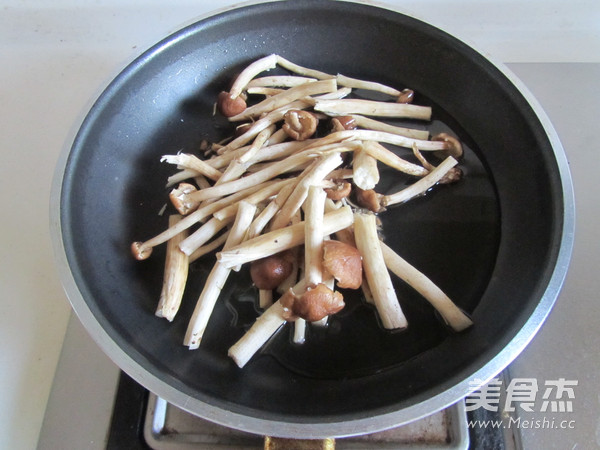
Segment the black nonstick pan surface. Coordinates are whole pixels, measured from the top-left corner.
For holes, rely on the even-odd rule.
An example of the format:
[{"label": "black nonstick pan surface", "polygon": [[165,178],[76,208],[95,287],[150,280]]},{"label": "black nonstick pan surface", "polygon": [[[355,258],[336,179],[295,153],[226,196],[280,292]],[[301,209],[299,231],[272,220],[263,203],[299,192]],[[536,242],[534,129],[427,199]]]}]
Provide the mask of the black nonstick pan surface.
[{"label": "black nonstick pan surface", "polygon": [[[502,369],[526,346],[552,308],[568,267],[574,226],[571,182],[562,147],[549,121],[529,93],[510,72],[451,35],[409,16],[366,4],[305,0],[248,5],[200,20],[163,40],[130,64],[107,87],[90,110],[63,161],[59,164],[52,199],[52,225],[58,264],[66,291],[77,315],[104,351],[138,382],[175,405],[213,421],[252,432],[289,437],[343,436],[379,430],[425,416],[458,400]],[[245,368],[239,369],[226,353],[256,318],[256,292],[245,270],[230,277],[215,310],[200,349],[191,351],[182,345],[187,322],[215,256],[194,262],[182,308],[172,324],[154,316],[162,281],[164,245],[145,261],[135,261],[128,250],[132,241],[148,239],[166,228],[167,214],[157,214],[167,201],[166,178],[174,172],[173,167],[159,162],[162,154],[197,151],[202,139],[217,141],[231,132],[226,123],[212,114],[215,97],[247,63],[274,52],[300,65],[415,90],[415,103],[433,106],[432,131],[449,131],[461,138],[466,150],[461,166],[465,173],[464,180],[381,214],[386,242],[447,292],[474,319],[475,326],[459,335],[448,330],[427,302],[396,278],[394,283],[411,326],[401,334],[383,331],[373,310],[364,304],[359,293],[347,295],[347,307],[323,329],[310,329],[305,345],[293,345],[288,328],[283,328]],[[390,172],[383,172],[382,189],[395,190],[409,181]]]}]

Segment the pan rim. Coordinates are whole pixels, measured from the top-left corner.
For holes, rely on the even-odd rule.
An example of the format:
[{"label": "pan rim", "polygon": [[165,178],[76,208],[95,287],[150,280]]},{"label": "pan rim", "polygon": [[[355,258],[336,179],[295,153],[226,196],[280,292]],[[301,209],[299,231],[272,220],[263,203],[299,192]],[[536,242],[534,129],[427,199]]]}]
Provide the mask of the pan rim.
[{"label": "pan rim", "polygon": [[[573,189],[566,156],[558,135],[551,122],[539,103],[527,88],[509,68],[489,55],[480,51],[476,46],[413,14],[388,7],[384,4],[367,1],[346,1],[366,6],[386,9],[393,13],[398,13],[435,27],[467,45],[470,49],[482,56],[514,85],[529,105],[544,130],[553,150],[560,178],[563,198],[563,219],[559,251],[554,269],[543,295],[532,314],[521,329],[499,353],[470,376],[446,390],[422,402],[400,410],[367,417],[339,420],[317,421],[304,419],[280,421],[249,416],[223,409],[184,394],[147,371],[117,344],[102,327],[85,301],[70,269],[63,241],[60,208],[63,180],[73,142],[80,127],[75,127],[65,145],[56,166],[51,188],[50,201],[50,227],[55,259],[59,275],[68,298],[76,314],[96,343],[121,369],[146,388],[185,410],[220,424],[245,431],[273,436],[314,438],[339,437],[375,432],[415,420],[447,407],[463,398],[478,387],[468,382],[476,378],[484,384],[501,371],[522,351],[535,335],[552,309],[566,276],[574,241],[575,218]],[[253,1],[243,3],[194,19],[192,23],[242,7],[266,3]],[[159,43],[142,54],[147,54],[161,44]],[[84,116],[89,112],[89,108],[84,111]],[[82,125],[83,119],[75,123]]]}]

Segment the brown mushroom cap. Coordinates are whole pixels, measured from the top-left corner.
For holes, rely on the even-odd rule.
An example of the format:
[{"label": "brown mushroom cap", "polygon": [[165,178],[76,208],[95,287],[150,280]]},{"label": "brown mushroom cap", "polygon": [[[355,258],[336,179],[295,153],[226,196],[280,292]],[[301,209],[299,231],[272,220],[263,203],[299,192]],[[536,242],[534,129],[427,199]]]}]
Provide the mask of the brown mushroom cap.
[{"label": "brown mushroom cap", "polygon": [[372,189],[368,190],[364,190],[356,187],[355,191],[356,195],[356,200],[359,205],[364,208],[368,209],[373,212],[380,212],[382,208],[380,200],[382,196]]},{"label": "brown mushroom cap", "polygon": [[414,98],[414,91],[410,89],[403,89],[400,94],[397,98],[396,103],[412,103],[412,102]]},{"label": "brown mushroom cap", "polygon": [[316,131],[318,123],[318,120],[315,115],[307,111],[299,110],[289,110],[284,116],[284,123],[282,128],[289,137],[295,140],[300,141],[310,138]]},{"label": "brown mushroom cap", "polygon": [[351,116],[339,116],[331,119],[331,126],[333,132],[339,131],[357,129],[356,119]]},{"label": "brown mushroom cap", "polygon": [[169,193],[169,199],[173,205],[181,215],[186,215],[197,208],[199,202],[188,202],[187,195],[193,192],[197,191],[197,188],[191,184],[187,183],[181,183]]},{"label": "brown mushroom cap", "polygon": [[240,96],[233,98],[231,96],[228,92],[223,91],[218,95],[217,102],[218,110],[226,117],[231,117],[241,113],[246,109],[246,101]]},{"label": "brown mushroom cap", "polygon": [[345,305],[342,294],[336,291],[332,291],[325,284],[321,283],[311,288],[309,288],[300,296],[296,296],[290,289],[280,300],[285,310],[288,320],[293,320],[298,317],[302,318],[310,322],[318,321],[329,315],[339,312]]},{"label": "brown mushroom cap", "polygon": [[335,240],[329,240],[323,242],[323,266],[337,281],[337,285],[341,288],[357,289],[361,286],[363,278],[362,269],[362,258],[360,252],[353,246],[346,243]]},{"label": "brown mushroom cap", "polygon": [[327,196],[330,200],[338,201],[349,196],[351,192],[351,185],[349,182],[342,180],[335,180],[335,187],[325,189]]},{"label": "brown mushroom cap", "polygon": [[293,255],[289,252],[282,252],[252,262],[250,266],[250,274],[254,284],[260,289],[271,290],[277,288],[289,275],[293,269]]},{"label": "brown mushroom cap", "polygon": [[451,156],[458,160],[463,155],[463,151],[462,146],[458,139],[452,136],[447,133],[440,133],[432,137],[432,141],[439,141],[446,142],[447,146],[446,150],[435,152],[436,156],[441,157],[439,158],[444,159],[448,156]]},{"label": "brown mushroom cap", "polygon": [[138,241],[131,243],[131,251],[134,257],[138,260],[144,260],[148,258],[151,254],[153,249],[151,248],[153,247],[144,247],[142,242]]}]

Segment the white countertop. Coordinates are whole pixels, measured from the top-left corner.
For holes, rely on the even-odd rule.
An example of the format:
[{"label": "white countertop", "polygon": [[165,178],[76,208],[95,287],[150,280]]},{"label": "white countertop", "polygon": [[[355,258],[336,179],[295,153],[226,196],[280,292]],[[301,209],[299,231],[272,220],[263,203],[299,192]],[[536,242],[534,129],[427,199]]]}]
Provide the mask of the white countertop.
[{"label": "white countertop", "polygon": [[[64,0],[51,2],[6,0],[1,4],[0,25],[0,56],[2,63],[0,97],[0,143],[4,156],[0,165],[1,198],[5,213],[0,225],[2,232],[0,279],[1,300],[6,312],[0,319],[1,362],[0,393],[5,406],[0,412],[0,448],[23,449],[35,448],[71,310],[54,267],[48,228],[48,201],[54,166],[60,152],[71,137],[87,107],[116,73],[130,61],[158,40],[207,13],[238,3],[233,1],[200,2],[191,0],[169,2],[101,0],[87,3]],[[507,0],[470,2],[464,1],[421,0],[417,1],[387,1],[386,5],[411,13],[461,37],[505,62],[600,62],[600,3],[595,0],[563,1],[553,0],[517,1]],[[565,90],[556,94],[565,103],[571,102],[570,89],[577,89],[566,82]],[[586,217],[586,225],[599,220],[595,213]],[[579,268],[587,261],[574,261]],[[586,289],[590,296],[597,291]]]}]

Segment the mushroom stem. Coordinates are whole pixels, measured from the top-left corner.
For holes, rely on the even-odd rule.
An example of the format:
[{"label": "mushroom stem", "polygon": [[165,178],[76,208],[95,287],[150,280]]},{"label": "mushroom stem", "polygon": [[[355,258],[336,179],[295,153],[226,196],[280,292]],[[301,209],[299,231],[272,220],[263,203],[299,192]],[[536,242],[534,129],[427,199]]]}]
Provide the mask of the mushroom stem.
[{"label": "mushroom stem", "polygon": [[267,341],[273,335],[286,323],[286,319],[283,317],[284,311],[283,307],[279,301],[274,303],[260,315],[248,331],[228,350],[228,354],[240,368],[244,367],[246,364]]},{"label": "mushroom stem", "polygon": [[279,55],[277,55],[277,64],[282,67],[292,72],[302,76],[311,77],[318,79],[324,79],[335,78],[335,76],[316,70],[304,67],[294,63],[286,59]]},{"label": "mushroom stem", "polygon": [[420,150],[431,151],[443,150],[447,148],[448,144],[442,141],[432,141],[409,138],[407,137],[381,131],[356,129],[357,130],[346,130],[334,132],[310,144],[306,149],[319,145],[323,145],[341,141],[352,140],[371,141],[382,142],[411,149],[415,144]]},{"label": "mushroom stem", "polygon": [[[228,354],[236,363],[241,369],[287,321],[285,317],[285,310],[279,299],[259,316],[249,330],[228,350]],[[290,291],[297,294],[303,292],[306,286],[305,280],[301,279]]]},{"label": "mushroom stem", "polygon": [[256,78],[249,82],[247,86],[248,88],[253,87],[292,87],[300,85],[305,83],[312,82],[318,80],[315,78],[299,76],[282,75],[276,76],[267,76]]},{"label": "mushroom stem", "polygon": [[[304,242],[305,228],[304,221],[299,223],[275,230],[249,240],[239,245],[217,253],[217,259],[226,267],[232,267],[266,257],[294,247],[300,245]],[[353,216],[352,211],[349,206],[344,206],[325,215],[323,222],[323,234],[328,235],[351,225],[353,221]]]},{"label": "mushroom stem", "polygon": [[185,169],[190,169],[205,176],[211,180],[216,181],[221,177],[222,173],[218,170],[208,164],[194,155],[181,153],[176,155],[166,155],[162,156],[161,161],[177,165]]},{"label": "mushroom stem", "polygon": [[399,203],[403,203],[416,197],[425,194],[427,190],[437,183],[445,174],[457,164],[457,161],[449,155],[444,161],[427,175],[408,187],[396,193],[383,196],[381,200],[381,206],[384,207]]},{"label": "mushroom stem", "polygon": [[355,125],[360,128],[373,130],[376,131],[381,131],[420,140],[428,140],[430,135],[429,131],[395,126],[373,119],[359,115],[350,115],[354,120]]},{"label": "mushroom stem", "polygon": [[[228,217],[223,220],[218,219],[213,217],[193,233],[182,241],[179,245],[180,250],[185,254],[189,256],[196,250],[216,235],[223,228],[233,221],[233,217]],[[246,203],[245,201],[240,203]]]},{"label": "mushroom stem", "polygon": [[201,201],[213,198],[221,197],[271,179],[279,175],[290,168],[294,168],[319,155],[312,152],[302,152],[290,156],[269,166],[262,170],[251,174],[245,177],[230,181],[194,192],[191,196],[190,201]]},{"label": "mushroom stem", "polygon": [[306,320],[301,318],[297,318],[293,324],[294,327],[293,342],[297,344],[302,344],[305,342],[306,324]]},{"label": "mushroom stem", "polygon": [[337,100],[317,99],[315,103],[314,109],[323,113],[334,116],[339,115],[360,114],[368,116],[377,116],[382,117],[411,119],[430,120],[432,111],[430,107],[403,103],[395,103],[358,99],[341,99]]},{"label": "mushroom stem", "polygon": [[353,181],[355,185],[364,190],[374,189],[380,178],[377,163],[377,159],[368,153],[368,149],[376,143],[372,141],[367,141],[363,143],[363,147],[354,151],[352,164],[353,172]]},{"label": "mushroom stem", "polygon": [[233,83],[229,92],[231,98],[234,99],[238,97],[243,91],[251,80],[261,73],[272,69],[276,67],[278,60],[277,55],[272,54],[259,59],[253,62],[244,69],[237,77]]},{"label": "mushroom stem", "polygon": [[165,186],[167,188],[171,187],[181,182],[197,176],[200,173],[191,169],[183,169],[167,178],[167,182]]},{"label": "mushroom stem", "polygon": [[[262,202],[270,197],[283,191],[287,192],[288,186],[294,187],[298,180],[292,178],[279,180],[278,182],[269,185],[245,197],[244,200],[247,202],[255,205]],[[213,217],[223,220],[236,215],[239,203],[235,202],[213,213]]]},{"label": "mushroom stem", "polygon": [[[273,143],[275,137],[278,139],[284,134],[287,139],[287,134],[280,129],[269,138],[267,145],[260,148],[255,155],[255,162],[274,160],[288,156],[311,144],[315,140],[281,142]],[[225,167],[237,158],[244,154],[250,148],[250,144],[214,157],[206,161],[206,163],[218,169]]]},{"label": "mushroom stem", "polygon": [[305,109],[310,107],[310,103],[302,100],[297,100],[270,112],[255,122],[246,132],[234,139],[226,145],[220,148],[217,152],[220,155],[236,149],[250,142],[256,135],[269,126],[282,120],[286,112],[292,109]]},{"label": "mushroom stem", "polygon": [[261,212],[254,220],[250,226],[248,232],[248,239],[251,239],[260,235],[270,221],[280,209],[281,207],[286,201],[296,186],[298,180],[296,179],[284,186],[277,195]]},{"label": "mushroom stem", "polygon": [[338,89],[335,79],[328,79],[319,81],[307,83],[290,88],[278,94],[271,96],[256,104],[247,108],[241,113],[228,118],[231,121],[240,121],[259,116],[263,114],[284,106],[296,100],[314,95],[334,92]]},{"label": "mushroom stem", "polygon": [[[191,349],[197,349],[199,346],[215,304],[227,279],[231,269],[224,267],[218,260],[209,274],[196,305],[187,329],[183,343]],[[241,242],[251,221],[256,211],[256,207],[242,200],[238,212],[224,247],[226,248],[237,245]]]},{"label": "mushroom stem", "polygon": [[224,244],[229,234],[229,231],[226,231],[212,241],[202,246],[197,249],[189,256],[189,260],[190,264],[205,255],[210,253],[214,251],[220,247]]},{"label": "mushroom stem", "polygon": [[293,215],[302,205],[308,194],[310,186],[317,184],[323,180],[327,174],[343,163],[340,153],[336,152],[324,156],[316,160],[313,165],[306,169],[300,180],[291,194],[273,221],[271,228],[276,229],[287,225],[290,221]]},{"label": "mushroom stem", "polygon": [[376,218],[374,214],[360,213],[354,213],[355,242],[363,260],[364,271],[370,287],[375,305],[383,326],[387,329],[401,329],[407,327],[407,321],[399,302],[383,257],[380,241],[377,234]]},{"label": "mushroom stem", "polygon": [[273,291],[270,289],[259,289],[259,307],[262,309],[266,309],[273,304]]},{"label": "mushroom stem", "polygon": [[[172,321],[178,310],[183,296],[188,274],[189,263],[188,256],[179,250],[179,244],[187,235],[185,230],[171,239],[167,245],[163,284],[158,305],[155,314],[158,317],[163,317],[170,321]],[[169,226],[175,226],[182,218],[182,216],[175,214],[169,217]]]},{"label": "mushroom stem", "polygon": [[323,226],[324,208],[326,197],[325,191],[321,187],[311,186],[309,189],[305,204],[304,203],[305,225],[305,278],[308,285],[316,285],[322,282],[323,278],[323,269],[322,265],[323,255]]},{"label": "mushroom stem", "polygon": [[426,276],[406,261],[389,247],[385,243],[381,242],[381,247],[384,260],[389,270],[412,287],[424,297],[437,310],[447,323],[453,330],[458,332],[470,327],[473,323],[469,317],[459,309],[447,295],[434,283]]},{"label": "mushroom stem", "polygon": [[393,152],[389,150],[377,142],[369,141],[370,145],[366,146],[365,150],[368,154],[384,164],[390,167],[407,174],[420,177],[427,175],[430,172],[425,168],[409,162],[399,157]]},{"label": "mushroom stem", "polygon": [[201,207],[192,213],[186,216],[180,221],[154,237],[144,242],[134,242],[132,245],[132,250],[136,259],[145,259],[149,257],[154,247],[167,241],[186,229],[205,219],[229,204],[239,201],[251,194],[272,184],[278,181],[267,181],[267,182],[256,185],[238,192],[206,206]]},{"label": "mushroom stem", "polygon": [[357,89],[361,89],[379,92],[389,95],[393,97],[398,97],[401,93],[401,91],[385,85],[375,82],[367,81],[349,77],[341,74],[337,74],[336,78],[338,85]]}]

